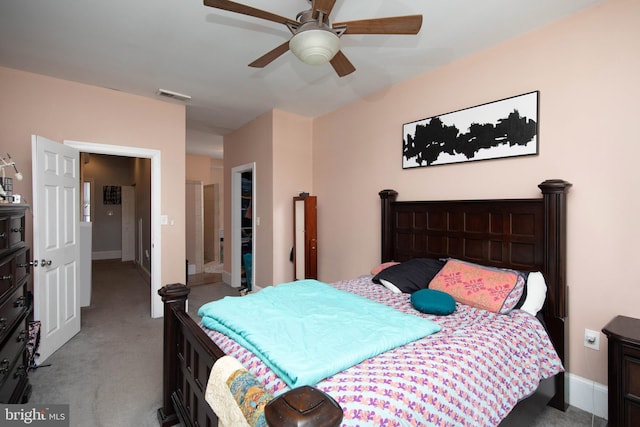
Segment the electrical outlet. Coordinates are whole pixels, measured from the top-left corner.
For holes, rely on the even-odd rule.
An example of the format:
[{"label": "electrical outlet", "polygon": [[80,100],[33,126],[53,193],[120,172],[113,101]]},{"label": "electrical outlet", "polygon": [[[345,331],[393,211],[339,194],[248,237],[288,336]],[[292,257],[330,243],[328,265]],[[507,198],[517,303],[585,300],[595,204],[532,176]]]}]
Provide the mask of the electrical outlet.
[{"label": "electrical outlet", "polygon": [[588,348],[590,348],[594,350],[599,350],[600,334],[598,331],[591,330],[589,329],[585,329],[584,336],[584,346]]}]

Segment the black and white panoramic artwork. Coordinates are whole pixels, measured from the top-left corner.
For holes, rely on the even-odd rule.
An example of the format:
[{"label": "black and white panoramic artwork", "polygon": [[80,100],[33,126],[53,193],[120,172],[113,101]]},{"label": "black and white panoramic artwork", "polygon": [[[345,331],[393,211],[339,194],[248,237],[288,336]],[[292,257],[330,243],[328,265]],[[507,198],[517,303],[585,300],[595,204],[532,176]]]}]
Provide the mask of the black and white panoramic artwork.
[{"label": "black and white panoramic artwork", "polygon": [[521,95],[409,123],[403,125],[403,169],[489,159],[538,154],[538,101],[539,91]]}]

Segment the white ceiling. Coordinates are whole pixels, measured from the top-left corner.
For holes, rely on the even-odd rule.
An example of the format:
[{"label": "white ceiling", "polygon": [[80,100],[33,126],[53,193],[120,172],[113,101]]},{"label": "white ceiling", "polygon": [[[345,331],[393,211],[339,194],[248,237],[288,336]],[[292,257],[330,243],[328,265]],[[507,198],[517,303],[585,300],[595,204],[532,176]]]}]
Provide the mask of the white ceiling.
[{"label": "white ceiling", "polygon": [[[18,69],[156,98],[159,88],[190,95],[192,99],[187,104],[187,151],[220,157],[223,135],[238,128],[266,111],[276,108],[311,117],[318,116],[389,86],[513,37],[541,27],[601,0],[338,0],[331,16],[334,22],[415,14],[423,14],[423,25],[419,35],[344,35],[341,40],[343,51],[357,69],[350,75],[339,79],[330,65],[314,66],[303,64],[289,51],[263,69],[249,68],[248,64],[290,38],[290,31],[282,24],[207,7],[199,0],[0,0],[0,66]],[[244,4],[293,19],[301,11],[309,7],[307,0],[237,0]]]}]

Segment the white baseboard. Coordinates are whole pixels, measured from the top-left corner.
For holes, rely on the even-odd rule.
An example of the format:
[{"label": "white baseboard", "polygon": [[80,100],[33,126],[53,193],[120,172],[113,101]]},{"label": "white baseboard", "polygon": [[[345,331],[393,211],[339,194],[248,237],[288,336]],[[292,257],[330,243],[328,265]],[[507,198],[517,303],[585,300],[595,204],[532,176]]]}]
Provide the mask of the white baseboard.
[{"label": "white baseboard", "polygon": [[[231,273],[224,271],[221,272],[222,277],[222,281],[229,286],[236,288],[240,288],[240,286],[233,286],[231,283]],[[252,291],[256,292],[262,289],[263,288],[254,284],[253,283],[252,290]]]},{"label": "white baseboard", "polygon": [[108,251],[92,252],[92,260],[97,260],[116,259],[120,259],[122,258],[122,254],[121,250],[115,250],[111,251]]},{"label": "white baseboard", "polygon": [[567,372],[565,376],[568,383],[569,393],[569,403],[570,405],[608,420],[608,387],[602,384],[581,377]]},{"label": "white baseboard", "polygon": [[231,273],[224,271],[222,271],[222,281],[226,284],[230,286],[231,286]]}]

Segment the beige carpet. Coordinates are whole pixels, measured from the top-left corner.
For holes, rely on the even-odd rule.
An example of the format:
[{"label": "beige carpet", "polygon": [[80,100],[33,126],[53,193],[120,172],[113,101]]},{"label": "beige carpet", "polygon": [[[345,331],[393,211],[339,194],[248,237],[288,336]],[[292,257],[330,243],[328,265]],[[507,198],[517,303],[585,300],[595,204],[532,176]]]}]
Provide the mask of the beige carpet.
[{"label": "beige carpet", "polygon": [[[150,291],[149,287],[132,264],[116,261],[94,263],[93,276],[92,305],[82,309],[82,331],[44,362],[52,366],[38,368],[30,374],[33,390],[31,402],[45,404],[70,404],[70,425],[76,427],[135,427],[158,426],[156,411],[161,406],[162,366],[162,319],[150,319]],[[197,287],[199,301],[219,298],[227,294],[238,294],[235,290],[223,283]],[[192,310],[197,310],[195,298],[191,305]]]}]

